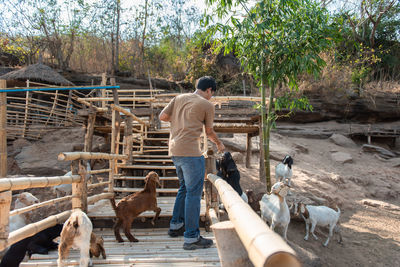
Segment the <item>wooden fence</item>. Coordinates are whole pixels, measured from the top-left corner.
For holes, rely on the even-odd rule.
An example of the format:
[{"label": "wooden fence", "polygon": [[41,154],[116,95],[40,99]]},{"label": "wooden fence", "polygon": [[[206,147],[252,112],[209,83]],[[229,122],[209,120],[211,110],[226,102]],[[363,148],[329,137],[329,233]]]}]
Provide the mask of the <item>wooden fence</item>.
[{"label": "wooden fence", "polygon": [[[71,161],[72,176],[68,176],[9,178],[0,178],[0,251],[9,246],[23,239],[33,235],[47,228],[59,223],[63,223],[69,216],[74,208],[80,208],[87,213],[88,205],[93,204],[102,199],[112,198],[115,194],[112,192],[115,161],[120,160],[126,160],[127,156],[123,155],[100,153],[78,152],[59,153],[58,160]],[[11,197],[14,190],[21,190],[35,188],[43,188],[55,186],[62,184],[72,184],[72,194],[64,197],[49,200],[10,212]],[[45,206],[49,206],[62,201],[68,201],[72,200],[72,210],[65,211],[55,215],[50,216],[37,222],[29,224],[21,228],[10,233],[8,229],[9,216],[21,214],[29,211],[33,211]],[[109,160],[111,168],[86,172],[85,165],[83,161],[88,160],[94,160],[99,159]],[[102,173],[109,173],[109,181],[87,185],[87,174]],[[108,185],[108,192],[87,197],[87,189]]]}]

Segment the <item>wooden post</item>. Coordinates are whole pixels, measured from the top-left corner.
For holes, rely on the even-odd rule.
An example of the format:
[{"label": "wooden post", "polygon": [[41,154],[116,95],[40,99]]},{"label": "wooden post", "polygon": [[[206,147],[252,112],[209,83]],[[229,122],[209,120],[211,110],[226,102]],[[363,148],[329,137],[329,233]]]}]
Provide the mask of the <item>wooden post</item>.
[{"label": "wooden post", "polygon": [[132,126],[133,118],[129,116],[128,116],[125,121],[126,122],[125,126],[126,132],[126,149],[124,153],[124,154],[128,156],[127,162],[128,164],[132,164],[132,131],[133,133]]},{"label": "wooden post", "polygon": [[87,207],[88,209],[87,200],[87,182],[85,176],[86,178],[86,170],[84,166],[82,165],[80,160],[74,160],[71,164],[72,175],[80,175],[81,177],[80,181],[76,183],[72,183],[72,195],[76,195],[72,199],[72,209],[79,208],[86,213],[87,213]]},{"label": "wooden post", "polygon": [[[210,210],[214,210],[217,211],[218,209],[218,202],[219,204],[218,196],[218,192],[211,182],[207,179],[205,179],[204,184],[205,195],[206,203],[206,216],[208,219],[208,221],[211,221],[212,216],[210,216]],[[208,174],[215,174],[217,173],[216,166],[216,161],[213,150],[209,150],[204,154],[206,162],[206,169],[205,174],[206,178]],[[207,226],[206,228],[207,232],[209,230]]]},{"label": "wooden post", "polygon": [[[84,152],[92,152],[92,146],[93,140],[94,128],[96,117],[96,111],[94,110],[90,110],[90,111],[87,122],[87,126],[85,135],[84,146]],[[90,166],[92,166],[92,162],[90,159],[89,162]],[[93,177],[92,175],[89,177],[92,177],[92,184],[94,181],[93,182]]]},{"label": "wooden post", "polygon": [[12,195],[11,191],[0,192],[0,251],[3,251],[7,246],[8,237],[9,233],[9,217],[10,207]]},{"label": "wooden post", "polygon": [[96,112],[91,110],[88,117],[87,126],[85,137],[84,150],[84,152],[91,152],[92,150],[92,146],[94,130],[95,123],[96,117]]},{"label": "wooden post", "polygon": [[[3,178],[7,176],[7,149],[6,120],[6,93],[2,92],[0,94],[0,145],[0,178]],[[12,195],[11,191],[0,192],[0,251],[3,251],[7,246],[8,237],[9,231],[9,216],[11,200]],[[0,89],[6,88],[6,80],[0,80]]]},{"label": "wooden post", "polygon": [[252,147],[252,135],[249,133],[247,133],[247,137],[246,150],[246,160],[245,164],[246,168],[250,168],[251,162],[251,157],[252,151],[251,153]]},{"label": "wooden post", "polygon": [[246,250],[237,234],[233,224],[231,221],[223,221],[225,222],[220,222],[213,225],[211,227],[215,236],[218,250],[218,254],[220,258],[220,262],[222,267],[249,267],[253,266],[249,258]]},{"label": "wooden post", "polygon": [[[7,134],[6,130],[7,124],[7,93],[5,92],[1,92],[0,95],[0,178],[2,177],[6,177],[7,175]],[[7,85],[5,80],[0,80],[0,89],[6,89]]]},{"label": "wooden post", "polygon": [[[102,76],[101,86],[105,86],[107,83],[107,78],[106,73],[103,73]],[[102,98],[106,97],[106,89],[100,89],[100,94]],[[101,107],[104,108],[106,107],[106,105],[105,101],[101,101]]]}]

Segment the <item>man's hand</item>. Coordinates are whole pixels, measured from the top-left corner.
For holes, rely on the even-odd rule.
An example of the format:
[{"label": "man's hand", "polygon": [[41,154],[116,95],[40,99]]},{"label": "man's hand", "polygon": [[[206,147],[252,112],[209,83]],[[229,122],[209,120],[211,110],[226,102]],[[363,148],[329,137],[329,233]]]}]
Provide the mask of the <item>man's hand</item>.
[{"label": "man's hand", "polygon": [[220,141],[217,145],[218,152],[220,153],[224,152],[225,148],[224,144],[221,142]]}]

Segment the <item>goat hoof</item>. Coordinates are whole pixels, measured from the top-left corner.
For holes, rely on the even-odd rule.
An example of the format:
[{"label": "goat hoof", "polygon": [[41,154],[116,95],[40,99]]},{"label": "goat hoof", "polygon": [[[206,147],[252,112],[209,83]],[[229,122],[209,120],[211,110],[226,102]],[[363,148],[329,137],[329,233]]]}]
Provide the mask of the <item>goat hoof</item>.
[{"label": "goat hoof", "polygon": [[125,242],[121,239],[118,239],[117,242],[121,243]]}]

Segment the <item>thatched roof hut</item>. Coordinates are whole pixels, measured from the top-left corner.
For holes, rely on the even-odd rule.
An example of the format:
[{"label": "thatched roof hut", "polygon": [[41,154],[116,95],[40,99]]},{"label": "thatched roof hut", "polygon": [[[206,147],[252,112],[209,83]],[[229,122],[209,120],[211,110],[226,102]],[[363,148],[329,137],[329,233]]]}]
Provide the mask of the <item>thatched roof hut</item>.
[{"label": "thatched roof hut", "polygon": [[50,84],[54,85],[58,85],[73,86],[74,84],[66,79],[50,67],[45,65],[41,63],[31,65],[27,66],[18,70],[13,71],[0,76],[0,79],[4,79],[8,81],[16,80],[25,82],[27,80]]}]

